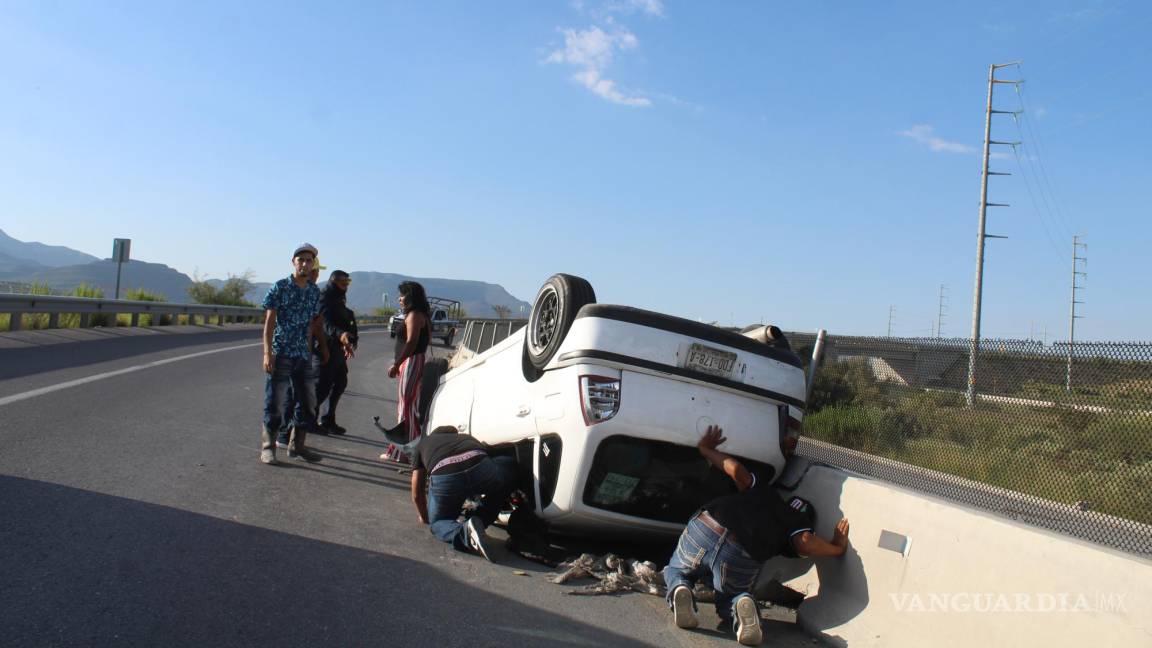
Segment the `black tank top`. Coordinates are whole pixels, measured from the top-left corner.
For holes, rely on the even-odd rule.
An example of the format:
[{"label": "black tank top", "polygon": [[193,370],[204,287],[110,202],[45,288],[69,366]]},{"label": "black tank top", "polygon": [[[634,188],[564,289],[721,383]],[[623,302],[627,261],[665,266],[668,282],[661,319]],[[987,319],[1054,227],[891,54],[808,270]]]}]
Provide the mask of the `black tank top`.
[{"label": "black tank top", "polygon": [[429,322],[428,317],[425,313],[425,322],[421,329],[416,346],[415,353],[424,353],[428,347],[430,339],[429,330]]}]

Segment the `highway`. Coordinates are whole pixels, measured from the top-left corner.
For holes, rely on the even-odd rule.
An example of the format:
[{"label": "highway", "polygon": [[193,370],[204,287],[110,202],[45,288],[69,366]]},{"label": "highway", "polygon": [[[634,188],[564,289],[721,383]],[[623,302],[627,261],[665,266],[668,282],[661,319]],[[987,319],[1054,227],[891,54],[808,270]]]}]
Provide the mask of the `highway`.
[{"label": "highway", "polygon": [[[0,643],[6,646],[120,645],[595,646],[732,646],[735,639],[715,632],[711,605],[701,604],[702,629],[691,632],[675,629],[662,600],[649,595],[567,596],[568,587],[547,582],[550,569],[500,550],[493,564],[438,543],[418,521],[408,495],[408,478],[376,460],[384,444],[370,424],[373,414],[392,421],[396,407],[395,382],[385,377],[392,344],[384,330],[365,331],[338,419],[350,432],[342,437],[312,436],[310,445],[325,457],[319,464],[289,463],[281,450],[278,467],[258,462],[264,378],[256,326],[230,326],[92,333],[80,342],[64,333],[28,332],[0,334]],[[768,621],[765,646],[811,646],[813,639],[785,621]]]}]

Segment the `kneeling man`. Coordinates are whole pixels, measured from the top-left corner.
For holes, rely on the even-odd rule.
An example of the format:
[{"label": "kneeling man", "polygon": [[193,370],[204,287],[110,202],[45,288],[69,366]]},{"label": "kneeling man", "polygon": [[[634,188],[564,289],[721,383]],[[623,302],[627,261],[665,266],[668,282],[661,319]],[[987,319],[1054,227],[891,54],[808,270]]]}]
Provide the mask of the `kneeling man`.
[{"label": "kneeling man", "polygon": [[[478,554],[491,561],[485,528],[493,523],[514,485],[515,475],[515,459],[507,456],[489,457],[489,447],[468,435],[460,434],[454,426],[440,426],[416,444],[411,480],[411,494],[421,522],[430,525],[430,530],[438,539],[451,544],[458,550]],[[465,500],[481,498],[476,509],[462,522],[462,508]]]}]

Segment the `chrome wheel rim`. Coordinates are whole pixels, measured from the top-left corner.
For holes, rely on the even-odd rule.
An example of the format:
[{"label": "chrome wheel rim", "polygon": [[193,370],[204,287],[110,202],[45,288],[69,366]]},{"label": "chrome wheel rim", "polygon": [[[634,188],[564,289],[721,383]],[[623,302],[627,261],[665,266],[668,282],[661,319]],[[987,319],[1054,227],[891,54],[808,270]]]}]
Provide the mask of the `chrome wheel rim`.
[{"label": "chrome wheel rim", "polygon": [[555,289],[550,288],[540,296],[533,311],[533,320],[530,339],[533,353],[538,354],[542,352],[555,337],[558,325],[559,305],[559,297]]}]

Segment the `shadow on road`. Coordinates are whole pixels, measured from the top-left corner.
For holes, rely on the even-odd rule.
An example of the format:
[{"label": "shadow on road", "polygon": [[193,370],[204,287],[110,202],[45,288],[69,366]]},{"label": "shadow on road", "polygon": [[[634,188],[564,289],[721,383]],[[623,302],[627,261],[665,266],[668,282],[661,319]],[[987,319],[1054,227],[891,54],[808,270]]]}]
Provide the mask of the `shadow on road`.
[{"label": "shadow on road", "polygon": [[[201,333],[138,335],[97,340],[89,340],[11,349],[0,349],[0,380],[12,379],[61,369],[78,367],[175,349],[212,344],[224,344],[242,342],[260,342],[260,330],[247,329],[234,331],[210,331]],[[259,358],[257,353],[253,365],[258,366]]]},{"label": "shadow on road", "polygon": [[465,585],[430,566],[392,555],[315,540],[166,507],[32,480],[0,475],[0,544],[5,550],[0,566],[0,622],[6,646],[84,645],[311,646],[315,645],[490,646],[639,645],[635,640]]}]

